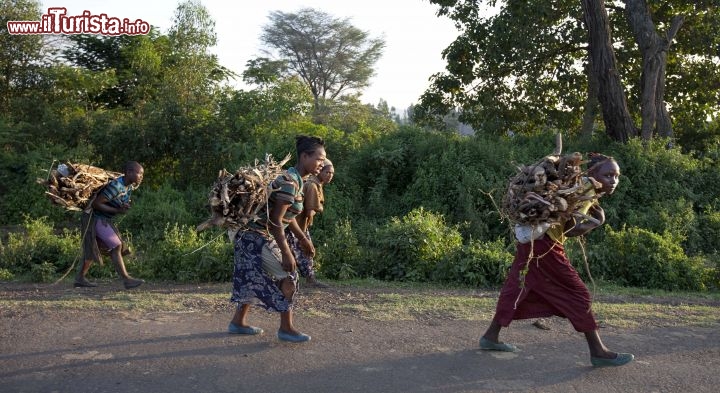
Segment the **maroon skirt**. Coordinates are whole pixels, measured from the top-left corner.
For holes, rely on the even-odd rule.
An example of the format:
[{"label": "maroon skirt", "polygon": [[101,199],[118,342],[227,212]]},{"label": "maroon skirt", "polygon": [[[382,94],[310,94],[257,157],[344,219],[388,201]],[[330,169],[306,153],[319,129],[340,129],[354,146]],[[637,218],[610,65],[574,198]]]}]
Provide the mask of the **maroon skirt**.
[{"label": "maroon skirt", "polygon": [[[591,295],[565,254],[563,245],[553,241],[547,235],[535,240],[533,245],[517,243],[517,249],[515,258],[498,300],[494,321],[504,327],[508,327],[512,320],[556,316],[569,319],[576,331],[589,332],[596,330],[598,326],[591,310]],[[522,286],[521,272],[528,262],[530,265]],[[532,247],[532,259],[530,257]]]}]

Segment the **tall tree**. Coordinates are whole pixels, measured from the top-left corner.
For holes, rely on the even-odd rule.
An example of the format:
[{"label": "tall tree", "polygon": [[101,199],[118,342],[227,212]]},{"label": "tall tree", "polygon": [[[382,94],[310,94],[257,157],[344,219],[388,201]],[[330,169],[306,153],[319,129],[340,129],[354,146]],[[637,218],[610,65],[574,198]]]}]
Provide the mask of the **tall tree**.
[{"label": "tall tree", "polygon": [[215,30],[215,23],[208,11],[198,0],[188,0],[179,4],[176,10],[172,26],[168,34],[170,48],[169,67],[166,71],[165,81],[167,89],[173,92],[184,106],[193,102],[201,103],[213,94],[218,82],[235,76],[231,71],[219,65],[217,57],[208,51],[217,43],[217,36]]},{"label": "tall tree", "polygon": [[156,94],[158,88],[162,85],[160,81],[162,76],[162,58],[167,56],[167,37],[160,35],[154,26],[148,35],[107,37],[94,35],[73,35],[66,37],[70,44],[64,51],[64,56],[71,64],[91,72],[102,73],[111,73],[116,79],[115,83],[105,88],[93,98],[98,107],[108,108],[123,107],[129,108],[140,105]]},{"label": "tall tree", "polygon": [[324,12],[309,8],[304,8],[295,13],[287,13],[279,11],[271,12],[269,16],[270,22],[264,26],[261,41],[268,47],[267,55],[286,62],[289,71],[301,77],[309,86],[314,98],[315,111],[319,111],[328,99],[334,99],[347,92],[360,90],[368,86],[370,77],[374,74],[374,65],[381,55],[386,42],[381,38],[371,38],[369,33],[353,26],[348,19],[338,19]]},{"label": "tall tree", "polygon": [[43,35],[10,35],[7,29],[7,21],[40,21],[40,2],[32,0],[2,0],[0,4],[0,59],[0,114],[17,118],[18,112],[10,110],[12,100],[28,94],[38,82],[42,70],[41,62],[44,56],[43,49]]},{"label": "tall tree", "polygon": [[592,65],[591,69],[598,82],[598,94],[603,113],[603,117],[608,135],[615,140],[625,142],[631,137],[636,135],[637,131],[627,105],[624,87],[618,72],[617,62],[613,48],[609,20],[605,7],[604,0],[582,0],[583,11],[588,32],[590,65]]},{"label": "tall tree", "polygon": [[[430,0],[439,6],[438,14],[454,20],[461,34],[442,54],[447,62],[446,71],[432,76],[431,83],[414,112],[415,120],[436,120],[452,110],[459,110],[462,121],[472,124],[477,130],[503,132],[555,126],[571,133],[582,128],[588,134],[593,128],[598,106],[611,105],[603,110],[603,120],[621,124],[604,127],[610,135],[620,140],[638,133],[632,120],[643,119],[643,127],[665,137],[670,130],[682,140],[708,124],[706,119],[715,117],[720,110],[720,70],[717,66],[720,35],[716,34],[720,19],[719,0],[705,0],[692,3],[680,0],[655,1],[625,0],[557,0],[550,2],[538,0]],[[615,67],[594,63],[583,5],[606,8],[605,37],[595,44],[604,43],[607,55],[614,54]],[[601,84],[604,92],[624,93],[627,102],[609,100],[601,105]],[[647,79],[642,64],[663,64],[666,55],[666,70],[663,77],[662,66]],[[649,119],[650,110],[643,114],[645,106],[661,116],[661,123]],[[652,96],[653,106],[642,104],[644,97]],[[600,77],[593,69],[605,70],[605,82]],[[667,107],[672,109],[672,118],[661,114]],[[617,115],[625,106],[629,114]],[[610,57],[601,57],[602,62],[610,62]],[[652,92],[650,80],[658,87]],[[636,34],[641,29],[652,34]],[[494,7],[494,12],[487,13],[487,7]],[[685,17],[680,29],[679,16]],[[614,88],[606,82],[614,79]],[[666,125],[672,119],[672,128]]]},{"label": "tall tree", "polygon": [[626,6],[625,10],[637,44],[642,55],[642,69],[641,84],[642,88],[641,107],[642,119],[641,134],[644,140],[650,139],[656,129],[659,136],[672,137],[672,126],[664,97],[666,79],[667,53],[684,20],[684,16],[680,15],[673,17],[670,25],[664,36],[657,32],[648,4],[645,0],[625,0]]},{"label": "tall tree", "polygon": [[571,130],[579,128],[582,109],[585,102],[584,86],[585,72],[581,65],[586,57],[586,34],[582,24],[581,13],[576,0],[536,1],[510,0],[506,2],[466,0],[442,1],[430,1],[440,6],[438,15],[454,20],[460,34],[441,54],[447,63],[445,72],[432,75],[430,86],[421,98],[420,104],[414,108],[414,120],[436,125],[442,124],[444,115],[454,111],[460,114],[460,121],[471,124],[475,129],[505,134],[510,129],[517,132],[545,127],[558,127]]}]

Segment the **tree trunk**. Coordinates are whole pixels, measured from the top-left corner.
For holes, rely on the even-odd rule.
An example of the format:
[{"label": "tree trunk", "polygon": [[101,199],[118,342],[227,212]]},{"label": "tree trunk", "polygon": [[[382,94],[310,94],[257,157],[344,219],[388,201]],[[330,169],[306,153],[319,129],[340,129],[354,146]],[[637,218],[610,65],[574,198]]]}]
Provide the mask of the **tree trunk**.
[{"label": "tree trunk", "polygon": [[656,120],[657,124],[656,128],[659,136],[670,138],[674,136],[671,120],[664,100],[665,84],[665,75],[667,60],[665,51],[661,59],[661,66],[658,75],[658,87],[655,105],[658,111],[658,115]]},{"label": "tree trunk", "polygon": [[587,96],[583,115],[583,119],[581,133],[582,137],[591,137],[593,133],[595,121],[599,104],[598,97],[598,82],[597,75],[593,69],[592,60],[589,58],[588,64],[585,66],[588,83]]},{"label": "tree trunk", "polygon": [[625,12],[631,28],[635,36],[635,40],[641,52],[643,64],[641,79],[641,111],[642,119],[641,134],[644,141],[650,140],[654,133],[666,137],[672,137],[673,133],[671,121],[664,99],[665,83],[665,74],[667,59],[667,52],[673,39],[683,22],[683,17],[679,16],[673,18],[671,25],[666,37],[661,37],[657,32],[650,13],[646,0],[625,0],[626,7]]},{"label": "tree trunk", "polygon": [[598,98],[602,108],[604,122],[606,127],[606,131],[611,138],[625,143],[629,138],[637,135],[637,130],[630,115],[627,105],[624,89],[618,74],[615,55],[612,46],[608,15],[605,7],[604,0],[582,0],[582,4],[585,23],[588,30],[589,46],[589,54],[598,82]]}]

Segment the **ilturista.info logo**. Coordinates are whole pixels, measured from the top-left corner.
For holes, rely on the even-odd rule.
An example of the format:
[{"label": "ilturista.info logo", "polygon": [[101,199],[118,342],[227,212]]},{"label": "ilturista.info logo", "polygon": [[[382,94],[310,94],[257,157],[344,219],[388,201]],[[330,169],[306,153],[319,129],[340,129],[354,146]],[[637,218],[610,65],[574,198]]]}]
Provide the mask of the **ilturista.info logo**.
[{"label": "ilturista.info logo", "polygon": [[66,7],[51,7],[46,14],[41,15],[41,21],[7,21],[7,28],[10,35],[49,34],[94,34],[111,36],[126,35],[141,35],[148,34],[151,27],[149,23],[140,19],[132,21],[127,18],[110,17],[106,14],[94,14],[87,10],[80,15],[68,16]]}]

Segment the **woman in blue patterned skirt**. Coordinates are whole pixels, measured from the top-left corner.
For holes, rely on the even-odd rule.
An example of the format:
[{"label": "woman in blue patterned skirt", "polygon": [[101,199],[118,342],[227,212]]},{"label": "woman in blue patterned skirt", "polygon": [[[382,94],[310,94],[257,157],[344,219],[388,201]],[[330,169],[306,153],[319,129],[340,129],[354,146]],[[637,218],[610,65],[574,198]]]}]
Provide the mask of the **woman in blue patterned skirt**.
[{"label": "woman in blue patterned skirt", "polygon": [[301,212],[303,207],[303,177],[319,174],[326,157],[323,139],[299,135],[296,140],[297,163],[275,179],[271,185],[272,192],[265,208],[258,213],[259,221],[251,222],[246,230],[240,231],[234,236],[234,259],[233,290],[231,301],[238,306],[228,329],[230,333],[251,335],[263,333],[263,329],[247,324],[247,317],[251,304],[256,303],[267,310],[280,312],[280,327],[277,334],[280,341],[301,342],[310,340],[310,336],[300,332],[295,327],[293,322],[292,303],[297,287],[297,264],[284,232],[286,227],[300,239],[300,244],[306,255],[314,255],[315,251],[312,242],[305,236],[295,220],[295,216]]}]

